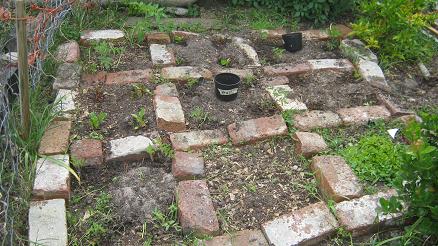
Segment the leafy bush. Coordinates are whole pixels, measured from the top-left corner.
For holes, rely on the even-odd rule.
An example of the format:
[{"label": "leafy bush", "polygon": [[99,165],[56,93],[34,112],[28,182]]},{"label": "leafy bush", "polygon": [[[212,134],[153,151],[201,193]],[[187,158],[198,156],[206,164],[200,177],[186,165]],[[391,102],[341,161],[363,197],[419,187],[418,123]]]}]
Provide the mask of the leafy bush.
[{"label": "leafy bush", "polygon": [[271,8],[281,12],[291,14],[295,17],[300,19],[304,19],[311,20],[319,24],[324,23],[349,11],[355,6],[355,0],[309,0],[305,1],[297,0],[231,0],[231,3],[235,5],[251,5],[255,7]]},{"label": "leafy bush", "polygon": [[400,156],[402,149],[401,145],[393,144],[391,139],[385,136],[372,134],[361,138],[357,144],[347,147],[339,152],[350,165],[360,179],[366,181],[373,183],[380,182],[390,183],[395,178],[396,174],[400,167],[401,160]]},{"label": "leafy bush", "polygon": [[429,5],[436,0],[371,0],[369,1],[362,1],[359,8],[362,16],[353,25],[354,34],[366,42],[368,46],[378,52],[383,66],[389,66],[395,63],[402,62],[413,62],[419,60],[427,61],[437,52],[437,45],[421,31],[435,19],[438,18],[438,14],[424,14]]}]

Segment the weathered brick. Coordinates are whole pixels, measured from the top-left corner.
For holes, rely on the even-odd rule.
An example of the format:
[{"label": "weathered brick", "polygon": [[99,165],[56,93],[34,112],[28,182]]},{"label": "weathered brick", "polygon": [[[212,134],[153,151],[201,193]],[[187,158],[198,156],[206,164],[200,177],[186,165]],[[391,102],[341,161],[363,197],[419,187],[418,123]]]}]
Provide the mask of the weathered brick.
[{"label": "weathered brick", "polygon": [[157,86],[154,91],[154,95],[168,96],[173,97],[179,97],[178,92],[175,84],[171,83],[165,83],[163,84],[157,85]]},{"label": "weathered brick", "polygon": [[385,106],[358,106],[360,107],[346,108],[342,108],[337,111],[342,120],[345,125],[362,125],[366,124],[370,121],[381,119],[388,119],[392,114],[387,110]]},{"label": "weathered brick", "polygon": [[90,139],[83,139],[75,142],[71,145],[70,149],[71,157],[79,161],[82,161],[84,166],[99,166],[103,164],[103,153],[102,142],[98,140]]},{"label": "weathered brick", "polygon": [[204,241],[202,245],[209,246],[269,246],[269,245],[263,234],[260,230],[245,230],[234,233],[228,233],[222,236],[218,236],[206,241]]},{"label": "weathered brick", "polygon": [[341,156],[317,156],[312,159],[311,168],[314,173],[316,178],[318,181],[320,189],[327,199],[330,199],[339,202],[348,199],[356,198],[361,196],[363,191],[362,187],[358,179],[350,167]]},{"label": "weathered brick", "polygon": [[71,121],[53,121],[46,130],[41,140],[38,152],[41,155],[48,155],[63,154],[67,153],[69,141],[70,130],[72,125]]},{"label": "weathered brick", "polygon": [[138,135],[140,136],[131,136],[124,138],[112,140],[110,142],[110,154],[106,160],[109,161],[115,161],[136,160],[140,160],[148,156],[146,150],[149,146],[153,146],[152,140],[144,136]]},{"label": "weathered brick", "polygon": [[247,41],[242,38],[238,37],[233,37],[232,42],[238,47],[245,53],[248,59],[252,61],[251,67],[260,67],[261,65],[258,55],[255,49],[247,43]]},{"label": "weathered brick", "polygon": [[95,86],[96,84],[100,84],[105,82],[106,80],[107,72],[103,71],[99,71],[99,72],[92,74],[82,74],[81,76],[81,80],[85,86]]},{"label": "weathered brick", "polygon": [[315,245],[335,233],[338,224],[334,216],[333,216],[324,202],[319,202],[280,217],[271,221],[262,224],[262,229],[271,246],[272,245],[279,246],[304,245]]},{"label": "weathered brick", "polygon": [[259,35],[261,36],[261,42],[269,44],[279,46],[283,45],[284,43],[282,36],[287,33],[284,29],[278,29],[274,30],[261,30]]},{"label": "weathered brick", "polygon": [[149,44],[170,44],[171,42],[170,36],[166,33],[160,32],[156,32],[154,33],[148,34],[146,38],[148,43]]},{"label": "weathered brick", "polygon": [[187,234],[192,233],[196,235],[216,235],[219,231],[219,225],[207,185],[207,183],[203,180],[193,180],[189,181],[183,181],[179,182],[176,193],[179,213],[179,219],[183,232]]},{"label": "weathered brick", "polygon": [[273,86],[281,85],[285,85],[289,84],[289,80],[288,77],[284,76],[273,76],[275,77],[270,77],[264,78],[261,80],[261,84],[266,87]]},{"label": "weathered brick", "polygon": [[190,153],[186,152],[176,151],[172,164],[172,173],[177,180],[186,180],[191,179],[196,177],[200,177],[204,175],[204,160],[199,153]]},{"label": "weathered brick", "polygon": [[292,64],[286,63],[282,64],[278,64],[271,66],[267,66],[263,68],[264,74],[270,76],[286,76],[288,77],[306,73],[311,72],[312,69],[309,63],[305,62],[306,63],[296,64]]},{"label": "weathered brick", "polygon": [[91,42],[100,41],[116,42],[124,39],[124,32],[120,30],[114,30],[111,29],[107,30],[92,30],[84,31],[81,35],[80,42],[84,44],[90,44]]},{"label": "weathered brick", "polygon": [[170,135],[170,139],[173,147],[176,150],[181,150],[183,151],[199,149],[212,145],[217,144],[223,144],[227,143],[228,139],[225,133],[221,130],[204,130],[200,131],[195,131],[179,133],[174,133]]},{"label": "weathered brick", "polygon": [[62,62],[70,63],[77,62],[80,58],[80,51],[79,44],[75,41],[70,41],[59,46],[57,51],[56,58],[58,60]]},{"label": "weathered brick", "polygon": [[54,200],[36,201],[30,202],[30,205],[28,218],[29,226],[29,239],[30,245],[60,246],[68,246],[67,231],[67,224],[65,203],[65,199],[52,199]]},{"label": "weathered brick", "polygon": [[216,75],[220,73],[232,73],[238,75],[242,81],[247,78],[254,77],[254,74],[252,70],[250,69],[242,69],[228,68],[226,69],[222,69],[214,71],[215,76]]},{"label": "weathered brick", "polygon": [[149,49],[150,51],[151,59],[154,66],[155,67],[162,67],[175,65],[176,63],[175,57],[171,50],[166,47],[165,45],[157,44],[151,44]]},{"label": "weathered brick", "polygon": [[57,74],[55,80],[53,84],[53,88],[54,90],[63,89],[74,89],[78,87],[80,79],[81,67],[79,64],[73,63],[63,63],[58,67]]},{"label": "weathered brick", "polygon": [[60,89],[57,94],[55,101],[56,102],[55,111],[59,112],[61,114],[56,118],[59,119],[72,119],[74,112],[76,109],[75,103],[75,99],[78,93],[72,90]]},{"label": "weathered brick", "polygon": [[171,132],[177,132],[184,131],[186,128],[184,114],[180,101],[177,97],[171,97],[167,96],[155,95],[154,98],[154,105],[156,116],[157,125],[159,129]]},{"label": "weathered brick", "polygon": [[400,225],[399,219],[402,217],[402,213],[382,214],[384,213],[378,210],[381,208],[379,200],[382,198],[388,199],[396,194],[395,190],[390,190],[386,192],[380,192],[374,195],[367,195],[358,199],[354,199],[350,201],[346,201],[336,204],[336,216],[341,226],[350,232],[355,236],[370,234],[374,232],[383,230],[388,227]]},{"label": "weathered brick", "polygon": [[329,70],[342,71],[351,72],[355,69],[353,65],[349,60],[345,59],[318,59],[316,60],[307,60],[310,65],[310,66],[313,71],[322,71]]},{"label": "weathered brick", "polygon": [[68,167],[69,167],[69,155],[54,155],[52,156],[48,156],[38,159],[37,163],[36,172],[32,194],[34,200],[63,199],[69,199],[70,195],[70,179]]},{"label": "weathered brick", "polygon": [[308,40],[319,40],[321,41],[328,40],[330,37],[326,31],[324,30],[315,29],[311,30],[306,30],[302,32],[303,36],[303,39]]},{"label": "weathered brick", "polygon": [[295,151],[296,153],[308,158],[313,156],[314,155],[327,149],[328,147],[323,138],[319,135],[315,133],[305,132],[296,132],[293,137],[295,141]]},{"label": "weathered brick", "polygon": [[391,90],[390,89],[389,85],[387,83],[386,79],[382,70],[376,62],[364,60],[360,60],[358,64],[358,70],[362,78],[368,83],[372,86],[387,91]]},{"label": "weathered brick", "polygon": [[298,114],[294,116],[294,126],[303,131],[309,131],[313,129],[322,128],[333,128],[341,125],[342,121],[338,114],[328,111],[323,111],[316,110],[312,111],[306,112],[302,114]]},{"label": "weathered brick", "polygon": [[108,73],[106,77],[106,84],[111,85],[119,85],[133,83],[147,83],[151,77],[152,75],[152,70],[148,69],[144,69],[146,70],[133,70],[118,72],[112,73]]},{"label": "weathered brick", "polygon": [[302,102],[298,100],[293,98],[294,97],[292,88],[290,86],[286,85],[279,85],[275,86],[267,87],[266,89],[269,94],[281,111],[292,110],[307,110],[307,106]]},{"label": "weathered brick", "polygon": [[275,136],[286,135],[288,131],[286,124],[281,115],[275,115],[271,117],[266,117],[230,124],[228,127],[228,131],[231,139],[234,145],[238,145],[242,144],[255,142],[261,140],[267,139]]},{"label": "weathered brick", "polygon": [[181,67],[166,67],[161,70],[161,74],[164,79],[169,80],[173,82],[186,82],[190,79],[200,79],[211,80],[213,77],[212,73],[209,70],[197,67],[183,66],[179,66]]},{"label": "weathered brick", "polygon": [[381,94],[379,94],[378,93],[377,98],[380,104],[384,105],[386,107],[393,117],[398,117],[407,115],[411,115],[415,114],[414,112],[410,111],[406,111],[402,109],[388,98],[387,98]]},{"label": "weathered brick", "polygon": [[172,31],[171,34],[172,40],[175,40],[175,37],[179,37],[186,41],[190,39],[199,37],[200,35],[196,33],[183,31]]}]

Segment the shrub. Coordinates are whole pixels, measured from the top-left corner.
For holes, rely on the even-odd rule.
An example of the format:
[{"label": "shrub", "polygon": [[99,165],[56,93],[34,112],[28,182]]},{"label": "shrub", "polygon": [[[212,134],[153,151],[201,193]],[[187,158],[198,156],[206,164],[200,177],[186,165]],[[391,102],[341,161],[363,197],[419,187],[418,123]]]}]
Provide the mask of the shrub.
[{"label": "shrub", "polygon": [[435,19],[438,18],[438,14],[424,14],[429,5],[436,0],[372,0],[361,2],[359,9],[361,16],[353,25],[354,34],[366,42],[368,46],[378,52],[382,65],[386,67],[399,62],[414,62],[420,60],[426,61],[433,57],[437,50],[437,45],[421,31]]},{"label": "shrub", "polygon": [[291,14],[295,17],[300,19],[304,19],[311,20],[318,24],[324,23],[349,11],[352,10],[355,5],[356,0],[309,0],[305,1],[297,0],[231,0],[231,3],[235,5],[251,5],[255,7],[265,7],[269,8],[285,13]]}]

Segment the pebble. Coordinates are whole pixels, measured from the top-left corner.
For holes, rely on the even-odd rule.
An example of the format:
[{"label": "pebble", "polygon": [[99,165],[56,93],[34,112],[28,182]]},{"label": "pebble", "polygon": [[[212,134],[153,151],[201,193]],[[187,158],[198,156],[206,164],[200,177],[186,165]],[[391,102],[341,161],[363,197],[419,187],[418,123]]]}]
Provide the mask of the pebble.
[{"label": "pebble", "polygon": [[294,170],[298,170],[298,166],[296,165],[295,165],[291,168]]}]

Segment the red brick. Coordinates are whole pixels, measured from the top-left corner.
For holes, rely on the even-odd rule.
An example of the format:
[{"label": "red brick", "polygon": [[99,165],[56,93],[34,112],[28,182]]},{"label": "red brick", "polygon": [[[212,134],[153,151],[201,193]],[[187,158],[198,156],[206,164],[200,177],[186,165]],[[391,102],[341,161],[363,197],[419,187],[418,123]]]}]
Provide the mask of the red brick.
[{"label": "red brick", "polygon": [[185,41],[190,39],[199,37],[200,35],[196,33],[183,31],[172,31],[171,35],[173,41],[175,38],[176,37],[180,37]]},{"label": "red brick", "polygon": [[286,124],[281,115],[276,115],[271,117],[265,117],[231,124],[228,126],[228,130],[231,139],[234,145],[238,145],[248,143],[252,143],[261,140],[267,139],[275,136],[286,135],[288,131]]},{"label": "red brick", "polygon": [[152,70],[148,69],[144,69],[146,70],[134,70],[111,73],[108,73],[106,79],[106,84],[111,85],[115,85],[120,84],[118,85],[133,83],[147,83],[151,77],[152,75]]},{"label": "red brick", "polygon": [[103,153],[102,142],[98,140],[90,139],[82,139],[74,142],[70,148],[71,157],[77,160],[84,162],[84,166],[98,166],[102,165],[103,161]]},{"label": "red brick", "polygon": [[182,230],[186,235],[192,233],[195,235],[215,235],[219,233],[219,225],[207,185],[207,183],[203,180],[193,180],[191,181],[180,181],[177,187],[177,199],[179,214],[179,220],[181,224]]},{"label": "red brick", "polygon": [[103,71],[100,71],[94,74],[82,74],[81,76],[81,80],[85,86],[95,86],[93,85],[104,83],[106,80],[107,72]]},{"label": "red brick", "polygon": [[228,139],[225,133],[221,130],[204,130],[200,131],[195,131],[178,133],[174,133],[170,135],[170,139],[173,147],[176,150],[180,150],[184,151],[200,149],[211,145],[218,144],[223,144],[227,143]]},{"label": "red brick", "polygon": [[152,33],[147,35],[146,39],[147,39],[148,44],[170,44],[171,42],[170,36],[166,33],[160,32],[155,32],[157,33]]},{"label": "red brick", "polygon": [[177,67],[166,67],[161,70],[161,75],[163,78],[168,80],[172,82],[182,82],[182,83],[186,82],[190,79],[199,79],[212,80],[213,76],[212,72],[206,69],[198,67],[184,66],[181,66]]},{"label": "red brick", "polygon": [[387,98],[381,94],[378,94],[377,97],[379,103],[383,105],[388,109],[392,116],[396,117],[410,115],[416,114],[413,112],[411,112],[403,110],[397,105]]},{"label": "red brick", "polygon": [[315,133],[305,132],[296,132],[293,137],[295,141],[295,152],[298,154],[308,158],[313,156],[327,149],[328,147],[323,138],[319,135]]},{"label": "red brick", "polygon": [[317,156],[312,159],[311,168],[314,173],[315,171],[315,176],[318,181],[320,189],[327,199],[330,199],[339,202],[349,199],[360,197],[363,191],[360,182],[350,167],[341,156]]},{"label": "red brick", "polygon": [[38,152],[41,155],[49,155],[62,154],[67,153],[68,149],[69,141],[70,130],[72,125],[72,121],[53,121],[50,125],[46,130],[41,140]]},{"label": "red brick", "polygon": [[56,57],[58,61],[70,63],[77,62],[80,58],[80,51],[79,44],[75,41],[70,41],[72,42],[65,43],[59,46],[58,49]]},{"label": "red brick", "polygon": [[312,71],[310,64],[306,63],[296,64],[279,64],[271,66],[268,66],[263,68],[264,72],[265,75],[272,76],[292,76],[307,73]]},{"label": "red brick", "polygon": [[313,111],[306,112],[302,114],[298,114],[294,116],[294,126],[299,129],[303,131],[309,131],[313,129],[322,128],[332,128],[340,126],[342,123],[342,121],[338,115],[332,112],[328,111],[323,111],[315,110]]},{"label": "red brick", "polygon": [[231,232],[232,233],[226,233],[225,235],[212,238],[211,240],[205,241],[200,245],[211,246],[269,246],[269,245],[265,238],[263,234],[260,230],[244,230],[235,233]]},{"label": "red brick", "polygon": [[191,179],[195,177],[200,177],[204,175],[204,161],[201,155],[197,153],[190,153],[186,152],[176,151],[172,164],[172,172],[174,177],[178,180],[186,180]]},{"label": "red brick", "polygon": [[322,41],[330,39],[329,38],[329,36],[325,30],[306,30],[302,32],[303,34],[303,39],[308,40],[318,40]]},{"label": "red brick", "polygon": [[263,43],[279,46],[283,45],[284,43],[282,36],[283,35],[287,33],[285,30],[281,29],[277,29],[275,30],[261,30],[259,35],[261,38],[260,42],[261,41]]},{"label": "red brick", "polygon": [[390,118],[391,114],[386,108],[385,106],[358,106],[360,107],[348,108],[342,108],[337,111],[342,120],[345,125],[362,125],[366,124],[370,121],[381,119],[386,119]]},{"label": "red brick", "polygon": [[156,116],[157,126],[159,129],[171,132],[177,132],[184,131],[186,128],[184,113],[180,102],[177,97],[164,96],[158,95],[154,95],[154,105]]},{"label": "red brick", "polygon": [[262,79],[261,82],[262,85],[268,87],[270,86],[285,85],[289,84],[289,80],[288,77],[284,76],[277,76],[273,77],[270,77]]}]

